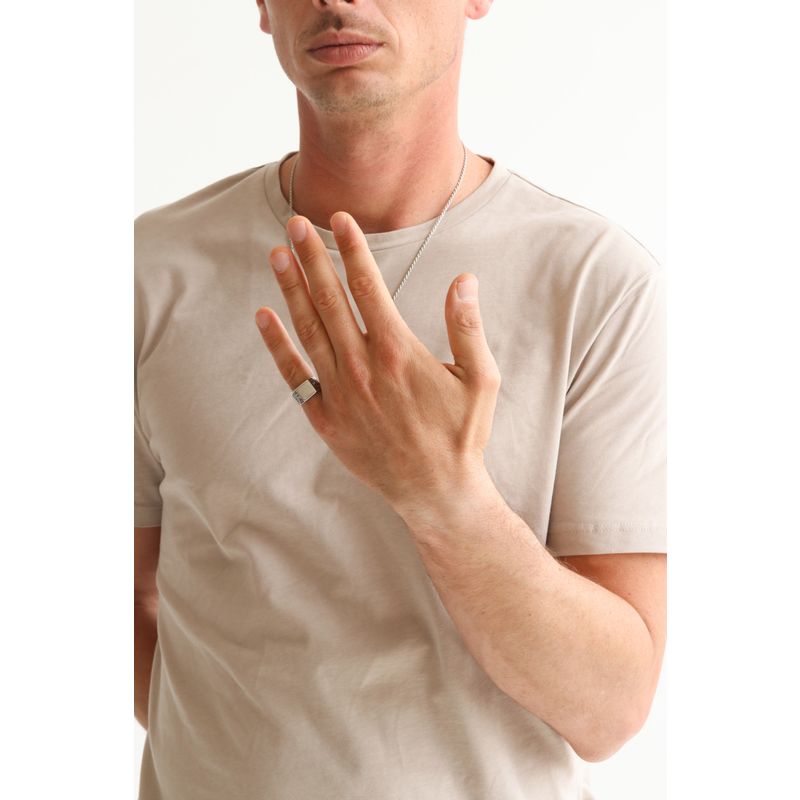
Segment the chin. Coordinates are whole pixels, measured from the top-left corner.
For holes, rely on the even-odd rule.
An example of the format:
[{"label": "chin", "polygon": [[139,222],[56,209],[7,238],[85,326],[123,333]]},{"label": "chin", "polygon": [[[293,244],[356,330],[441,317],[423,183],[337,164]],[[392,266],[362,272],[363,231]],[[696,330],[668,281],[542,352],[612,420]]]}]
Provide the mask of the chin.
[{"label": "chin", "polygon": [[339,114],[377,112],[390,108],[398,100],[399,92],[376,86],[362,86],[350,89],[326,87],[316,87],[309,90],[306,94],[310,103],[316,108],[324,113]]}]

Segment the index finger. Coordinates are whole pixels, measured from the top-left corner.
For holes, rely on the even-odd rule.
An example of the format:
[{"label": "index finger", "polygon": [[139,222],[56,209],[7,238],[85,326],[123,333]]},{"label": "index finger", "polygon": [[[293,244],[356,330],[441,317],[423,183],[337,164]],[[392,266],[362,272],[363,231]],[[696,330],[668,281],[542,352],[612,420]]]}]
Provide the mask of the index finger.
[{"label": "index finger", "polygon": [[398,327],[408,330],[406,323],[396,306],[373,255],[370,250],[365,236],[351,215],[343,211],[337,211],[331,218],[331,227],[345,267],[348,284],[352,296],[358,307],[367,330],[373,337],[387,335],[397,331]]}]

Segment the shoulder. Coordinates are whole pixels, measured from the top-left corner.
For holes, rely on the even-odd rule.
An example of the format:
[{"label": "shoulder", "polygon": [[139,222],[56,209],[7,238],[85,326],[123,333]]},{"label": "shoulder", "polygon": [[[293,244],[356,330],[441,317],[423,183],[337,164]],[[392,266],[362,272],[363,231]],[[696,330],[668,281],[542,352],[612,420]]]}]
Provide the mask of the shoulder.
[{"label": "shoulder", "polygon": [[658,283],[664,272],[663,266],[653,253],[621,223],[598,211],[546,190],[518,172],[510,169],[511,174],[498,201],[497,211],[506,222],[505,235],[517,240],[526,251],[534,255],[534,274],[538,280],[545,279],[564,312],[579,317],[590,327],[595,327],[627,297],[649,283]]},{"label": "shoulder", "polygon": [[224,177],[170,202],[149,209],[139,214],[134,220],[134,238],[137,255],[145,256],[150,248],[162,249],[164,245],[186,237],[201,234],[207,225],[235,221],[243,210],[250,209],[251,213],[255,203],[265,202],[263,191],[263,170],[268,165],[258,165]]},{"label": "shoulder", "polygon": [[598,260],[629,265],[637,277],[659,270],[663,266],[648,248],[619,222],[598,211],[546,190],[518,172],[510,169],[511,177],[508,183],[510,201],[522,209],[531,221],[536,221],[537,233],[547,232],[551,245],[567,252],[578,260]]},{"label": "shoulder", "polygon": [[217,270],[242,259],[241,252],[253,238],[268,213],[264,185],[264,172],[267,165],[259,165],[221,178],[173,201],[147,210],[134,218],[134,286],[143,304],[146,297],[151,298],[153,303],[164,303],[166,297],[187,286],[202,287],[205,280],[214,280]]}]

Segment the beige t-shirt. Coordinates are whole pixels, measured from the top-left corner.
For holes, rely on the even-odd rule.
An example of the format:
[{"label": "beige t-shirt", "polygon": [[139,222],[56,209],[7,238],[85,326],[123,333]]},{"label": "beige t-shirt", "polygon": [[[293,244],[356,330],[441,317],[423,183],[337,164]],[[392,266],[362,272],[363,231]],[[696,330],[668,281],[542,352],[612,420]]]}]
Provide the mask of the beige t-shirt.
[{"label": "beige t-shirt", "polygon": [[[562,736],[495,686],[465,646],[427,574],[401,517],[343,466],[310,426],[257,331],[253,313],[264,304],[276,311],[306,360],[267,257],[272,247],[285,242],[290,208],[281,191],[276,160],[225,178],[176,201],[143,213],[135,220],[135,526],[162,526],[157,582],[160,600],[149,704],[149,727],[141,767],[140,800],[412,800],[520,800],[592,797],[582,762]],[[396,300],[409,327],[440,361],[452,362],[444,316],[445,293],[456,274],[469,270],[480,278],[480,306],[487,339],[503,378],[484,464],[503,497],[554,555],[666,551],[665,272],[651,254],[616,222],[545,191],[489,157],[494,167],[479,188],[449,210]],[[433,219],[413,227],[366,235],[390,291],[395,290],[432,224]],[[331,231],[318,227],[363,329]]]}]

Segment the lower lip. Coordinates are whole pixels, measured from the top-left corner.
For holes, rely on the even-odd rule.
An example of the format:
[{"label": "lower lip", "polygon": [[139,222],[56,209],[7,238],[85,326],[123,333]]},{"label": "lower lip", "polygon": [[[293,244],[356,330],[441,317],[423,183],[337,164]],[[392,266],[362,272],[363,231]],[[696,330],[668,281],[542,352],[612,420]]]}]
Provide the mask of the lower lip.
[{"label": "lower lip", "polygon": [[321,62],[330,64],[345,65],[356,63],[366,58],[380,48],[381,44],[351,44],[349,45],[342,45],[325,47],[319,48],[309,51],[311,57]]}]

